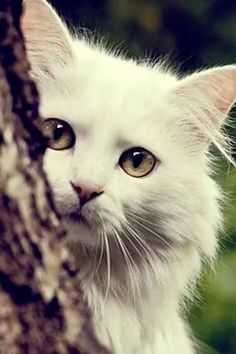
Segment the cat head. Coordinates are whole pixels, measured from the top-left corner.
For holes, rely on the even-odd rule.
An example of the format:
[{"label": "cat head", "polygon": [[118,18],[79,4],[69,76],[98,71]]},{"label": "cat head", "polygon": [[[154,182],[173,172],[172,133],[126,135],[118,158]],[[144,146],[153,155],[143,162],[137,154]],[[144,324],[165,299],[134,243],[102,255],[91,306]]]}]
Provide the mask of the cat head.
[{"label": "cat head", "polygon": [[42,0],[24,0],[25,10],[22,27],[32,68],[32,75],[37,80],[41,96],[41,113],[45,118],[44,131],[49,137],[49,146],[45,158],[44,165],[53,189],[57,206],[74,239],[89,244],[99,244],[116,239],[117,246],[141,249],[147,248],[164,256],[190,244],[208,256],[214,256],[216,244],[215,234],[222,220],[218,202],[220,193],[216,185],[209,176],[208,157],[209,144],[213,142],[224,152],[224,147],[221,130],[225,119],[236,98],[236,66],[226,66],[196,73],[181,79],[161,66],[141,65],[130,59],[124,59],[108,53],[102,48],[97,47],[80,38],[72,37],[66,27],[49,4]]}]

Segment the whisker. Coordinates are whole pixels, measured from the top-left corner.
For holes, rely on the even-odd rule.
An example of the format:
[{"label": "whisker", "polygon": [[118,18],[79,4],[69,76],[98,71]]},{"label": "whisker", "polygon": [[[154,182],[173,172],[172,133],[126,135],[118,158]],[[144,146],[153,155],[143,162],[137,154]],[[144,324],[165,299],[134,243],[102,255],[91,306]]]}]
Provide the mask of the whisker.
[{"label": "whisker", "polygon": [[[131,295],[133,298],[134,302],[137,302],[136,295],[136,291],[138,296],[141,306],[143,306],[141,294],[140,290],[139,283],[137,280],[137,276],[139,272],[139,270],[136,264],[127,248],[117,231],[112,227],[114,234],[119,245],[125,260],[127,267],[130,280],[131,284]],[[135,272],[133,268],[137,269],[136,270],[136,274]],[[135,283],[134,279],[136,279]]]},{"label": "whisker", "polygon": [[137,231],[132,228],[129,222],[127,222],[126,229],[127,227],[127,231],[129,231],[139,244],[145,252],[148,252],[148,254],[152,254],[155,258],[156,254],[155,253],[150,246]]},{"label": "whisker", "polygon": [[144,262],[147,267],[152,269],[155,275],[156,271],[156,270],[153,263],[153,259],[157,258],[155,253],[152,249],[146,242],[146,241],[142,239],[140,235],[128,225],[126,225],[128,231],[130,235],[134,240],[141,248],[145,253],[147,257],[146,259],[141,252],[137,247],[133,241],[125,234],[129,241],[133,246]]},{"label": "whisker", "polygon": [[149,256],[149,249],[151,252],[151,248],[146,244],[145,246],[145,242],[143,243],[141,242],[139,238],[140,238],[132,228],[128,225],[126,225],[126,231],[128,232],[128,236],[124,231],[124,235],[127,239],[132,245],[138,254],[139,254],[142,259],[142,260],[146,262],[146,260],[140,250],[135,244],[130,237],[132,238],[137,242],[138,246],[140,246],[147,256],[148,254]]},{"label": "whisker", "polygon": [[105,244],[107,264],[107,285],[104,300],[104,306],[105,304],[106,303],[110,288],[111,278],[111,262],[110,253],[109,242],[106,234],[104,232],[103,234]]},{"label": "whisker", "polygon": [[144,221],[144,222],[153,226],[157,226],[157,224],[150,221],[145,218],[141,217],[141,216],[134,213],[130,211],[126,211],[126,212],[129,216],[134,217],[142,221]]},{"label": "whisker", "polygon": [[[103,233],[99,233],[99,236],[100,240],[98,241],[101,241],[101,248],[100,255],[96,268],[94,272],[96,273],[98,272],[101,265],[102,260],[104,251],[104,237]],[[99,243],[100,245],[100,242]]]},{"label": "whisker", "polygon": [[[144,222],[151,225],[156,227],[158,225],[155,223],[151,222],[145,218],[144,218],[139,215],[137,215],[133,213],[130,211],[126,211],[129,216],[131,217],[135,217],[135,218]],[[164,224],[168,227],[169,231],[170,229],[171,231],[176,233],[176,230],[171,227],[170,224],[171,223],[166,222],[163,220],[162,219],[162,224]],[[187,239],[190,241],[195,242],[195,240],[194,239],[189,237],[189,236],[188,234]],[[182,237],[182,235],[178,233],[179,236]]]},{"label": "whisker", "polygon": [[[130,213],[130,216],[133,222],[139,225],[146,230],[151,233],[156,237],[160,239],[164,244],[174,252],[174,254],[176,254],[176,250],[175,249],[171,244],[171,243],[167,241],[167,240],[157,233],[147,226],[143,224],[139,221],[137,219],[135,215],[133,213],[132,217]],[[145,219],[144,220],[145,222]]]}]

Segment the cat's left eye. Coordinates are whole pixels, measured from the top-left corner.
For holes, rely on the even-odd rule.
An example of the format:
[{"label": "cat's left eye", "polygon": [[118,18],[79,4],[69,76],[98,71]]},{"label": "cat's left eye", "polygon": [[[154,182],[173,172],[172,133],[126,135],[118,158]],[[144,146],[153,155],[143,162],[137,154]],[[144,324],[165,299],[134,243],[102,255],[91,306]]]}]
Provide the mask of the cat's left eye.
[{"label": "cat's left eye", "polygon": [[63,120],[55,118],[49,118],[44,121],[41,128],[42,132],[44,135],[48,140],[48,147],[55,150],[63,150],[71,148],[75,143],[76,137],[75,139],[75,134],[72,128],[68,123]]},{"label": "cat's left eye", "polygon": [[149,151],[143,148],[139,147],[135,148],[133,148],[125,151],[121,156],[119,160],[119,164],[124,171],[125,172],[129,175],[133,177],[143,177],[151,173],[153,170],[157,162],[157,160],[153,154]]}]

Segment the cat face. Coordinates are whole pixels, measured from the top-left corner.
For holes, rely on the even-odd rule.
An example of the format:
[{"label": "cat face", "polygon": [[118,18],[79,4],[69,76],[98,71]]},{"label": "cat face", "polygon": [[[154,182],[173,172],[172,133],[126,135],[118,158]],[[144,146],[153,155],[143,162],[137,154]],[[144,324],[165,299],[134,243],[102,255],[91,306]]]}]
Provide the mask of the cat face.
[{"label": "cat face", "polygon": [[[134,209],[143,210],[148,200],[154,200],[164,171],[163,166],[169,162],[167,157],[175,154],[168,154],[167,139],[172,140],[172,131],[164,137],[162,133],[164,128],[162,120],[156,125],[156,115],[169,117],[168,110],[162,108],[166,93],[160,92],[160,103],[153,99],[151,85],[154,90],[160,89],[150,74],[150,85],[144,93],[142,80],[148,80],[146,70],[137,70],[138,77],[131,83],[124,85],[127,72],[122,75],[112,74],[113,68],[109,75],[105,66],[100,68],[92,65],[88,78],[91,82],[86,89],[79,84],[82,72],[72,65],[69,69],[73,74],[72,78],[66,68],[58,73],[64,80],[61,92],[52,87],[52,95],[42,85],[42,116],[47,117],[56,117],[64,121],[45,120],[45,130],[48,124],[64,124],[66,145],[68,140],[66,131],[68,130],[74,144],[62,150],[48,149],[45,158],[45,168],[54,190],[56,200],[59,210],[66,219],[77,224],[78,228],[77,234],[81,234],[81,229],[92,228],[91,237],[97,241],[94,231],[112,233],[113,228],[120,232],[127,221],[127,212],[134,213]],[[81,199],[77,188],[90,189],[91,193],[98,191],[103,191],[100,195],[81,205]],[[56,125],[52,129],[51,135],[55,134]]]},{"label": "cat face", "polygon": [[[42,100],[41,109],[42,116],[46,119],[44,128],[52,140],[45,157],[44,166],[53,189],[57,206],[70,230],[71,237],[88,244],[99,244],[104,234],[111,239],[122,237],[141,246],[147,243],[152,250],[176,253],[176,248],[191,242],[208,255],[214,255],[216,245],[215,234],[221,219],[218,204],[219,191],[208,175],[207,159],[206,154],[210,140],[221,148],[221,136],[219,129],[236,96],[236,68],[231,66],[210,70],[180,80],[174,75],[157,66],[153,67],[138,64],[131,60],[125,60],[106,53],[103,49],[93,47],[83,41],[72,38],[51,7],[41,0],[25,0],[26,10],[22,25],[26,40],[27,49],[33,69],[32,74],[38,82]],[[38,18],[45,18],[44,27]],[[61,142],[63,149],[57,149]]]}]

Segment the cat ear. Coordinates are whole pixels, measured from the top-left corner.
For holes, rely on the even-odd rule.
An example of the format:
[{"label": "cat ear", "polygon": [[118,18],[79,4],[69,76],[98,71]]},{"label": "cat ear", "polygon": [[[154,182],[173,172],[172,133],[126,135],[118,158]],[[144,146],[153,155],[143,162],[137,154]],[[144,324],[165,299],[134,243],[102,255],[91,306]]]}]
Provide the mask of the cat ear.
[{"label": "cat ear", "polygon": [[71,55],[71,39],[67,28],[52,7],[44,0],[24,0],[23,4],[24,10],[21,25],[26,44],[26,47],[33,70],[34,71],[39,69],[48,71],[50,70],[50,66],[56,63],[63,65]]},{"label": "cat ear", "polygon": [[200,141],[209,142],[209,140],[214,141],[219,133],[221,127],[230,110],[236,101],[236,65],[230,65],[202,71],[189,76],[179,81],[174,89],[175,93],[174,96],[177,97],[179,103],[185,113],[185,119],[188,123],[190,128],[191,137],[194,138],[194,131],[195,133],[195,137]]}]

